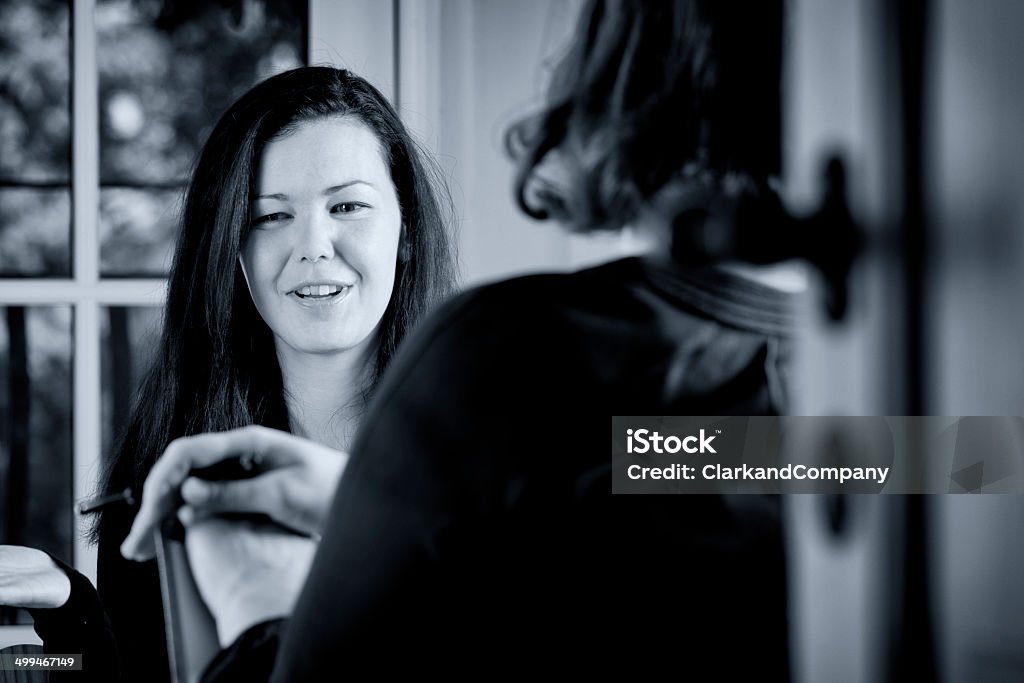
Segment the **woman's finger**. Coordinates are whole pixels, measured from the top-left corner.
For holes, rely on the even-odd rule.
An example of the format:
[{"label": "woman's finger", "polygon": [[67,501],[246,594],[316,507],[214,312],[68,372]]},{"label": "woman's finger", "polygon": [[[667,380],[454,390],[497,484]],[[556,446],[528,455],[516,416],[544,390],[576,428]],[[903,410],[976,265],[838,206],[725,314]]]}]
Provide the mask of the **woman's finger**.
[{"label": "woman's finger", "polygon": [[122,556],[139,561],[154,557],[153,534],[163,519],[177,507],[179,487],[193,469],[208,467],[227,459],[247,455],[259,458],[261,468],[274,468],[293,463],[301,458],[294,448],[295,436],[260,426],[250,426],[225,432],[204,434],[176,439],[168,447],[152,469],[143,488],[141,506],[131,530],[121,547]]},{"label": "woman's finger", "polygon": [[284,497],[284,486],[283,477],[287,476],[283,471],[277,470],[249,479],[226,481],[211,481],[190,477],[182,484],[181,495],[184,502],[201,514],[210,515],[221,513],[262,513],[281,523],[289,526],[294,523],[295,513],[289,506]]}]

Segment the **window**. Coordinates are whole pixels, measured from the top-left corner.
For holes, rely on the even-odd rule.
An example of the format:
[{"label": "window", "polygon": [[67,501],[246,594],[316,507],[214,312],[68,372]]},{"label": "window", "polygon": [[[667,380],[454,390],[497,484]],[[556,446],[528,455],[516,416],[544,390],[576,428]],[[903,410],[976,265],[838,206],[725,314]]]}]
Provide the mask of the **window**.
[{"label": "window", "polygon": [[[96,559],[82,532],[88,524],[73,517],[73,503],[93,495],[104,457],[112,452],[158,331],[179,202],[190,167],[216,119],[238,95],[260,79],[306,62],[309,6],[305,0],[240,0],[234,3],[186,3],[164,0],[9,0],[0,5],[0,521],[0,542],[36,546],[68,559],[94,580]],[[0,624],[30,623],[25,614],[0,607]],[[22,631],[5,642],[26,641]]]}]

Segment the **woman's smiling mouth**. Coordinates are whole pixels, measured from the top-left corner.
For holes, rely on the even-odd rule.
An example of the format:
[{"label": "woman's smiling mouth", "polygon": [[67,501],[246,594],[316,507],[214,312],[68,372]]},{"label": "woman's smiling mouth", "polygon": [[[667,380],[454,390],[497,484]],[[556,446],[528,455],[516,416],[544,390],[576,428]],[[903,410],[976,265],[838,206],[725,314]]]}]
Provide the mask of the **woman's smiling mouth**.
[{"label": "woman's smiling mouth", "polygon": [[307,285],[296,290],[295,292],[299,297],[304,298],[310,297],[313,298],[325,298],[339,293],[343,288],[337,285]]},{"label": "woman's smiling mouth", "polygon": [[344,298],[352,286],[333,283],[312,283],[302,285],[289,292],[290,297],[292,295],[304,303],[337,302]]}]

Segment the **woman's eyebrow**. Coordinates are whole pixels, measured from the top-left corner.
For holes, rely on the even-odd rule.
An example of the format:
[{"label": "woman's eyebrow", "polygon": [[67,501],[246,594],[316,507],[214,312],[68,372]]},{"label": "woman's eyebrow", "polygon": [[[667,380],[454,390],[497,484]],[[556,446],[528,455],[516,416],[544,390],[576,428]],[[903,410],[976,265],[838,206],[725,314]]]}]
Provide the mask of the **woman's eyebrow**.
[{"label": "woman's eyebrow", "polygon": [[375,189],[375,185],[368,181],[356,179],[339,184],[325,189],[323,193],[326,196],[353,185],[360,184],[365,185],[371,188]]},{"label": "woman's eyebrow", "polygon": [[[368,181],[356,179],[326,188],[322,194],[327,196],[353,185],[362,184],[374,189],[377,187],[374,184]],[[274,193],[270,194],[258,194],[255,199],[271,199],[285,201],[289,199],[289,195],[282,193]]]}]

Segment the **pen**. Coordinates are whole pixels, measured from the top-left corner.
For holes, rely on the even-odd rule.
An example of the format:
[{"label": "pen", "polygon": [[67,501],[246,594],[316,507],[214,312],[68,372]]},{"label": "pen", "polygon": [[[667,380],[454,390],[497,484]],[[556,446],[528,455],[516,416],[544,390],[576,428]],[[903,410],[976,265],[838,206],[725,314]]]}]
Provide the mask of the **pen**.
[{"label": "pen", "polygon": [[[193,470],[190,475],[212,480],[245,478],[259,475],[259,457],[247,454],[240,457],[226,460],[207,467]],[[136,501],[131,488],[126,488],[120,492],[91,499],[78,503],[78,514],[90,514],[103,510],[109,506],[124,503],[130,506],[134,505]]]},{"label": "pen", "polygon": [[131,488],[125,488],[123,491],[110,495],[98,497],[79,503],[78,510],[78,514],[89,514],[94,513],[113,505],[120,503],[125,503],[130,506],[135,504],[135,500]]}]

